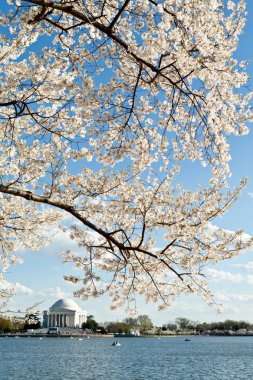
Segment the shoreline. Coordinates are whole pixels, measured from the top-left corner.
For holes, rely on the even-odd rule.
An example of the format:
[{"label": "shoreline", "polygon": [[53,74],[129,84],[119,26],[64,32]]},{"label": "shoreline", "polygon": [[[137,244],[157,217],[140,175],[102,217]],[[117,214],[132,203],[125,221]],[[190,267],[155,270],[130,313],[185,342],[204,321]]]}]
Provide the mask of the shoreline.
[{"label": "shoreline", "polygon": [[112,334],[88,334],[90,335],[76,334],[71,335],[69,334],[44,334],[40,333],[36,334],[37,333],[30,334],[22,333],[12,334],[6,333],[8,334],[0,334],[0,338],[60,338],[79,339],[83,339],[83,340],[95,338],[95,339],[104,338],[113,338],[117,339],[134,338],[140,339],[141,338],[151,338],[158,339],[171,338],[175,338],[182,337],[180,338],[209,337],[252,337],[253,334],[230,334],[226,335],[224,334],[206,335],[202,334],[198,335],[194,334],[193,335],[189,334],[185,335],[153,335],[131,336],[116,336]]},{"label": "shoreline", "polygon": [[114,338],[114,335],[108,335],[110,334],[105,335],[99,334],[89,335],[77,334],[69,335],[71,334],[57,334],[59,335],[53,334],[40,334],[42,333],[35,334],[37,333],[30,334],[26,334],[19,333],[15,334],[0,334],[0,338],[70,338],[72,339],[79,338],[85,339],[83,340],[94,338]]}]

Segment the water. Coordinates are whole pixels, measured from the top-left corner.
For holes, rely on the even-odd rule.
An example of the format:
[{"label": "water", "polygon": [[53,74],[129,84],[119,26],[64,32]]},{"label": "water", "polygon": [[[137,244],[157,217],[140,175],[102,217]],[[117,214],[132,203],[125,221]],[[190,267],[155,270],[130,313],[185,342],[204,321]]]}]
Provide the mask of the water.
[{"label": "water", "polygon": [[190,342],[185,342],[184,337],[168,338],[120,338],[121,347],[115,347],[111,346],[114,339],[110,338],[85,339],[81,340],[66,338],[48,338],[42,339],[34,338],[0,338],[0,380],[124,380],[253,380],[253,337],[191,337]]}]

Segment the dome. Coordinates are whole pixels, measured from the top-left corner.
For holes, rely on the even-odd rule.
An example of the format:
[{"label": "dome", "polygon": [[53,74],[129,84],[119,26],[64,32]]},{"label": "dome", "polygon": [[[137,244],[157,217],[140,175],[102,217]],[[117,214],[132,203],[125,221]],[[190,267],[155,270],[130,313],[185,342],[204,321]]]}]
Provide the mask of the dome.
[{"label": "dome", "polygon": [[69,310],[72,311],[81,311],[81,309],[73,300],[69,299],[61,299],[57,301],[50,307],[50,311],[53,312],[57,312]]}]

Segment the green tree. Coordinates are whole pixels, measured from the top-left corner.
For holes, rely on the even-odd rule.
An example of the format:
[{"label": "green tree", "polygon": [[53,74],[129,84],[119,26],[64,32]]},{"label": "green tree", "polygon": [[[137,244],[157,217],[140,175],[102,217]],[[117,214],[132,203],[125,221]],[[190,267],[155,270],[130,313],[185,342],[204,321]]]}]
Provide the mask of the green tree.
[{"label": "green tree", "polygon": [[110,333],[114,334],[118,333],[122,334],[123,333],[125,334],[129,334],[131,330],[130,326],[127,323],[123,322],[112,322],[107,325],[107,331]]},{"label": "green tree", "polygon": [[187,318],[181,317],[177,318],[176,318],[175,322],[179,329],[180,330],[194,330],[196,327],[196,323]]},{"label": "green tree", "polygon": [[24,330],[31,329],[37,329],[41,328],[41,324],[40,319],[37,314],[31,313],[27,313],[25,317],[25,322],[23,328]]},{"label": "green tree", "polygon": [[162,326],[162,330],[164,331],[168,330],[172,331],[176,331],[177,329],[177,327],[176,323],[170,322]]},{"label": "green tree", "polygon": [[130,328],[136,328],[138,325],[138,319],[136,318],[130,317],[128,317],[124,319],[123,322],[127,324],[127,326],[128,324]]},{"label": "green tree", "polygon": [[147,315],[139,315],[137,319],[139,327],[140,327],[140,331],[141,333],[145,333],[148,330],[153,328],[153,324],[149,316]]},{"label": "green tree", "polygon": [[105,327],[103,326],[98,326],[98,330],[100,333],[105,335],[106,333],[107,335],[107,331]]},{"label": "green tree", "polygon": [[82,324],[82,328],[83,330],[87,329],[93,331],[94,333],[97,329],[98,330],[99,325],[95,320],[93,316],[94,315],[90,315],[88,316],[87,317],[87,321]]},{"label": "green tree", "polygon": [[0,331],[4,332],[2,333],[7,333],[12,331],[12,325],[11,320],[3,317],[0,317]]},{"label": "green tree", "polygon": [[209,323],[203,322],[205,323],[201,323],[197,324],[196,329],[196,331],[201,333],[207,331],[207,330],[211,330],[211,324]]}]

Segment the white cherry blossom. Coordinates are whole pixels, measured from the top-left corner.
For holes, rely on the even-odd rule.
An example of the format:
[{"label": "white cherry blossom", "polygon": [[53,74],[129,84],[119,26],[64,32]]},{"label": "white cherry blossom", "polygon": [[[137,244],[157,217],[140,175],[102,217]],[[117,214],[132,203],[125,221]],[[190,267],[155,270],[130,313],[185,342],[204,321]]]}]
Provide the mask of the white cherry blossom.
[{"label": "white cherry blossom", "polygon": [[[252,239],[242,239],[243,231],[231,233],[218,228],[210,232],[210,223],[229,209],[247,182],[243,180],[235,190],[228,190],[231,160],[228,136],[247,134],[252,115],[250,104],[252,94],[239,91],[247,82],[247,61],[237,62],[233,56],[245,23],[245,1],[124,0],[92,1],[19,0],[15,2],[7,0],[9,13],[1,11],[0,91],[1,149],[0,159],[1,247],[1,272],[19,260],[12,254],[20,247],[37,249],[45,242],[48,231],[56,224],[65,229],[83,250],[83,255],[78,257],[72,252],[62,253],[65,261],[73,261],[83,272],[83,278],[70,275],[65,278],[81,286],[75,294],[85,299],[108,292],[112,298],[112,308],[126,304],[130,312],[137,295],[141,295],[148,301],[158,302],[161,309],[168,307],[178,295],[196,292],[210,303],[214,302],[203,276],[203,266],[233,257],[252,245]],[[179,184],[177,177],[184,160],[197,161],[211,173],[208,186],[189,191]],[[63,222],[67,215],[73,218],[73,226]]]}]

